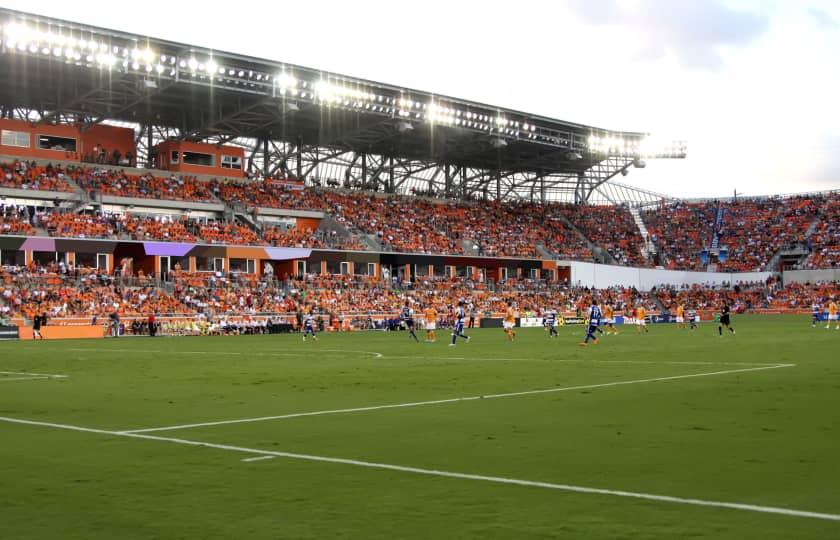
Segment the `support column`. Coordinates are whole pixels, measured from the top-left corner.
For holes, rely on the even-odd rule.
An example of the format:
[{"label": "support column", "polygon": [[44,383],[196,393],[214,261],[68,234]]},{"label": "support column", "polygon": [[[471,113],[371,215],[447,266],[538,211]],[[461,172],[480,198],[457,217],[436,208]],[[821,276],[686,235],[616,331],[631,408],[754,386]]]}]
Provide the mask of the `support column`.
[{"label": "support column", "polygon": [[269,143],[267,135],[262,141],[262,146],[263,164],[262,173],[264,178],[268,178],[269,174]]}]

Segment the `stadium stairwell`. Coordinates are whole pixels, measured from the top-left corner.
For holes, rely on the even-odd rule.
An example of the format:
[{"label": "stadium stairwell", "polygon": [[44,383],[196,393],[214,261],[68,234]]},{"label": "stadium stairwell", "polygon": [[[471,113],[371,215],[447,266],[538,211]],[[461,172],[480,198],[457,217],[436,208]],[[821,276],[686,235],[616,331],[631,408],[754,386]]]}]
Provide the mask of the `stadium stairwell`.
[{"label": "stadium stairwell", "polygon": [[657,251],[655,244],[651,240],[648,230],[642,218],[639,207],[631,206],[630,208],[630,212],[643,240],[642,254],[646,259],[650,259]]},{"label": "stadium stairwell", "polygon": [[565,216],[558,213],[557,218],[561,221],[571,230],[587,243],[588,246],[594,255],[598,262],[609,264],[617,265],[618,263],[612,255],[605,249],[595,244],[570,220]]}]

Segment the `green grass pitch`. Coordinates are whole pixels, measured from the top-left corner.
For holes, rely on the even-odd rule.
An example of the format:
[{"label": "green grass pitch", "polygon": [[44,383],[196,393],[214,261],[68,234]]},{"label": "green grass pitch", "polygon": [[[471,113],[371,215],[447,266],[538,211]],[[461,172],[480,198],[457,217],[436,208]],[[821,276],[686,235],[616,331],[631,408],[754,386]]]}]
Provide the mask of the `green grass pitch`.
[{"label": "green grass pitch", "polygon": [[[812,329],[807,317],[735,316],[737,335],[718,337],[716,324],[704,323],[696,333],[659,324],[643,336],[626,327],[597,346],[581,348],[582,326],[560,328],[560,337],[550,341],[542,329],[519,330],[517,343],[507,343],[501,330],[474,330],[472,341],[448,348],[448,333],[440,330],[438,344],[412,343],[405,333],[322,334],[318,342],[303,342],[296,336],[174,338],[0,343],[0,535],[1,539],[254,538],[262,539],[579,538],[721,538],[744,539],[840,538],[840,330]],[[751,506],[735,509],[719,502]]]}]

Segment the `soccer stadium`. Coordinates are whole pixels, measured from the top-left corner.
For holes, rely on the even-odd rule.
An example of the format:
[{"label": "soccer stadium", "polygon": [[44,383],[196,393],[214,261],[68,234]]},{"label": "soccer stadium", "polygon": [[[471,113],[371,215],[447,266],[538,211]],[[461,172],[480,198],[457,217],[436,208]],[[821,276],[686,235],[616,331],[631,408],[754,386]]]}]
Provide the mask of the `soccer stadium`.
[{"label": "soccer stadium", "polygon": [[692,141],[577,122],[241,54],[0,8],[0,456],[0,538],[295,538],[840,538],[840,423],[835,412],[840,404],[840,190],[789,190],[787,195],[680,197],[627,182],[663,166],[689,166]]}]

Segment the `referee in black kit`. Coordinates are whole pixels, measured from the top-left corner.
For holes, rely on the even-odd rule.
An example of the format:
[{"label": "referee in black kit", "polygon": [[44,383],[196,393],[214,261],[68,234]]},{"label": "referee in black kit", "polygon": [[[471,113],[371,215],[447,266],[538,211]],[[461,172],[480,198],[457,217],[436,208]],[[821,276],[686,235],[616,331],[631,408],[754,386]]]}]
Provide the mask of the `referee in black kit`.
[{"label": "referee in black kit", "polygon": [[722,336],[723,327],[725,326],[734,336],[735,330],[732,328],[730,318],[730,309],[727,303],[723,303],[721,310],[719,321],[719,336]]}]

